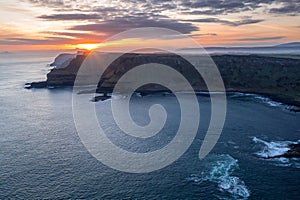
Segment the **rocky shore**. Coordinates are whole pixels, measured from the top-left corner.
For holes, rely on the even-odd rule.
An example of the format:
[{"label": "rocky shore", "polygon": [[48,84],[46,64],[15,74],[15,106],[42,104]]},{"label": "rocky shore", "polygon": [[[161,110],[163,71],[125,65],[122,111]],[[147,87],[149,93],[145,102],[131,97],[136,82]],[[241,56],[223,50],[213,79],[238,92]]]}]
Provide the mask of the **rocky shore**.
[{"label": "rocky shore", "polygon": [[[282,102],[291,105],[300,106],[300,59],[290,58],[287,57],[283,58],[273,56],[251,55],[213,55],[212,58],[216,64],[221,74],[227,91],[234,91],[238,92],[262,94],[274,100]],[[192,66],[184,59],[178,55],[164,54],[136,54],[132,53],[123,55],[113,62],[104,73],[98,85],[97,92],[105,94],[111,92],[119,78],[129,70],[139,65],[150,63],[157,63],[169,66],[177,70],[189,80],[193,88],[197,91],[205,91],[207,88],[202,78]],[[72,59],[65,68],[53,68],[47,75],[47,80],[42,82],[35,82],[27,84],[25,88],[39,88],[52,87],[73,86],[78,71],[87,54],[79,55]],[[162,91],[166,88],[154,87],[152,85],[147,85],[139,89],[143,93]]]},{"label": "rocky shore", "polygon": [[284,155],[283,153],[282,157],[289,158],[300,158],[300,144],[291,144],[289,145],[290,149],[291,150],[288,150]]},{"label": "rocky shore", "polygon": [[262,144],[261,150],[258,152],[256,152],[256,155],[260,158],[266,159],[283,158],[300,158],[300,140],[296,141],[298,142],[286,141],[270,141],[272,142],[265,141],[254,136],[253,141],[256,143]]},{"label": "rocky shore", "polygon": [[297,144],[289,144],[288,146],[289,150],[283,154],[274,156],[267,157],[267,159],[278,158],[300,158],[300,145],[299,143]]}]

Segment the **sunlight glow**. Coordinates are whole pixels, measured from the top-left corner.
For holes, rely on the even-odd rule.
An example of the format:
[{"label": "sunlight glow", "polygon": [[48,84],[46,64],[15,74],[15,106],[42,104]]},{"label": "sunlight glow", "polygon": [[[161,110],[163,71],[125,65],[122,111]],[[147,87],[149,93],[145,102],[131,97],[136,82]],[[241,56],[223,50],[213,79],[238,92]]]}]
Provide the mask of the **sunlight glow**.
[{"label": "sunlight glow", "polygon": [[94,44],[90,43],[91,44],[79,44],[75,45],[76,47],[80,49],[84,49],[91,50],[96,49],[102,46],[102,45],[98,43]]}]

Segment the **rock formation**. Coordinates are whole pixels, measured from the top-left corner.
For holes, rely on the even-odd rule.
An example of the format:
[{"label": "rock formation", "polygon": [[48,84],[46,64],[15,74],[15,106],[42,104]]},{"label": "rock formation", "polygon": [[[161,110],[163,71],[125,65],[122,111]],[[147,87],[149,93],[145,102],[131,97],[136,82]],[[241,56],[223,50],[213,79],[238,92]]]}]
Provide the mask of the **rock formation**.
[{"label": "rock formation", "polygon": [[[274,99],[293,105],[300,106],[300,59],[290,58],[283,58],[258,55],[215,55],[211,57],[216,64],[221,74],[227,91],[235,91],[251,93],[265,94]],[[166,65],[174,68],[184,75],[190,82],[195,90],[207,90],[206,86],[202,78],[192,66],[183,58],[177,55],[165,54],[136,54],[132,53],[123,55],[113,62],[104,73],[98,85],[97,92],[110,92],[120,77],[128,71],[138,65],[150,63],[157,63]],[[78,55],[64,68],[54,68],[48,73],[46,82],[34,83],[27,86],[29,88],[52,87],[73,86],[78,70],[87,55]],[[143,92],[156,91],[166,89],[148,85],[143,88]]]},{"label": "rock formation", "polygon": [[270,157],[268,157],[268,159],[273,158],[283,158],[281,157],[286,158],[300,158],[300,145],[299,143],[297,144],[289,144],[288,148],[289,147],[290,149],[285,153],[284,154]]}]

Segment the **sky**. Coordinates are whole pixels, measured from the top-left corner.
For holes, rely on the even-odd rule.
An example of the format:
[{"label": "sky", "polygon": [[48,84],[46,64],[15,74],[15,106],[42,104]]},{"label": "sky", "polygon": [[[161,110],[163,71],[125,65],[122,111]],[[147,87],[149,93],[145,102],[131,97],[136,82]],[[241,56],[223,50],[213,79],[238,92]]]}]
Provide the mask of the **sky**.
[{"label": "sky", "polygon": [[300,41],[300,0],[9,0],[0,0],[0,51],[19,50],[60,49],[68,49],[86,47],[98,44],[110,37],[121,32],[134,28],[147,27],[160,27],[174,30],[191,37],[204,46],[261,46]]}]

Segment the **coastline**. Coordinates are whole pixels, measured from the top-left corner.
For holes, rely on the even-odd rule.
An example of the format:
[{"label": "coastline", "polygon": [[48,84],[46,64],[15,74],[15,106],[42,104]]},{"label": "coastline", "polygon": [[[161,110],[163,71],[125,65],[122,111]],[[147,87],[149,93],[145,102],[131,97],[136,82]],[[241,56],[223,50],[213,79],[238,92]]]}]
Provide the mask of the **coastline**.
[{"label": "coastline", "polygon": [[[235,92],[244,93],[256,94],[287,105],[300,107],[300,59],[276,57],[268,57],[264,55],[213,55],[212,58],[216,64],[222,76],[227,93]],[[121,76],[134,67],[142,64],[146,62],[160,63],[168,65],[172,67],[181,73],[190,80],[192,86],[196,92],[206,92],[207,88],[205,83],[200,76],[194,75],[194,71],[187,64],[183,58],[175,55],[157,54],[125,54],[112,63],[104,73],[97,87],[97,93],[111,93],[115,84]],[[74,83],[78,70],[88,54],[82,54],[76,56],[65,68],[53,68],[47,75],[46,81],[28,83],[24,86],[28,89],[35,88],[55,88],[68,86],[72,87]],[[165,88],[147,86],[140,88],[140,92],[145,94],[150,93],[164,92]]]}]

